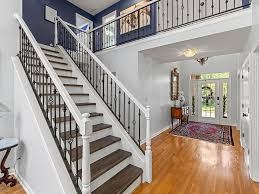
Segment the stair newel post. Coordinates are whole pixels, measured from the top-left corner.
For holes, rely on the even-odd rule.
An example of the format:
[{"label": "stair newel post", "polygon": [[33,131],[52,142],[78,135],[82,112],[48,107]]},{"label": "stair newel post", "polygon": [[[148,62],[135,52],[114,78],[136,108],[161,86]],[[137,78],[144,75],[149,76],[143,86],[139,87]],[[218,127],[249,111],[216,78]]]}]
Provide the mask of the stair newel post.
[{"label": "stair newel post", "polygon": [[153,182],[152,181],[152,153],[151,144],[150,125],[151,127],[150,120],[150,112],[151,108],[148,104],[146,107],[147,112],[145,116],[146,118],[146,146],[145,155],[145,159],[146,181],[149,183]]},{"label": "stair newel post", "polygon": [[54,41],[54,45],[57,46],[58,42],[58,19],[59,18],[55,17],[55,30]]},{"label": "stair newel post", "polygon": [[84,113],[86,114],[83,114],[82,126],[80,129],[80,133],[82,136],[83,145],[82,156],[82,194],[89,194],[91,193],[90,184],[91,180],[90,165],[90,137],[93,131],[92,124],[92,122],[89,117],[90,117],[90,114],[88,113]]}]

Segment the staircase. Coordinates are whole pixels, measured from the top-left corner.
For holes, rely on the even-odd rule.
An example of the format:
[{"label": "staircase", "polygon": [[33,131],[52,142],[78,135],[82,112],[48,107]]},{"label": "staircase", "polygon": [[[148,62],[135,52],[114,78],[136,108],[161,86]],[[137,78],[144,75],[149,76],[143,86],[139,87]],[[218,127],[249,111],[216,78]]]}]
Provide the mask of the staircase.
[{"label": "staircase", "polygon": [[[44,45],[40,45],[44,53],[73,100],[81,113],[90,113],[90,119],[92,120],[93,128],[93,132],[90,138],[90,156],[91,190],[93,194],[110,194],[129,193],[133,192],[136,187],[141,184],[143,171],[142,169],[132,164],[132,153],[123,149],[121,143],[121,138],[114,135],[112,129],[113,126],[108,122],[109,119],[105,117],[102,112],[97,112],[97,102],[93,101],[91,95],[85,92],[87,90],[75,74],[71,65],[64,55],[62,53],[58,47],[52,47]],[[68,155],[66,156],[68,160],[72,162],[73,175],[78,175],[80,179],[82,175],[81,163],[82,165],[82,141],[80,135],[76,129],[76,124],[74,120],[70,121],[69,116],[59,116],[52,120],[62,127],[60,135],[61,145],[66,147]],[[60,115],[56,109],[59,105],[52,110],[52,115],[56,114]],[[48,92],[44,94],[48,97]]]}]

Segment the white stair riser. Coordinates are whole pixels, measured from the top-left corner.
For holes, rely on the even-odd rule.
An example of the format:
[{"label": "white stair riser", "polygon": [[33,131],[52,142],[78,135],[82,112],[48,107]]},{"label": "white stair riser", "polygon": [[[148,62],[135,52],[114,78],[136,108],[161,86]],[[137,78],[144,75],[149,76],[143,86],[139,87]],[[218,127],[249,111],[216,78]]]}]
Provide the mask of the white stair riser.
[{"label": "white stair riser", "polygon": [[[91,118],[93,125],[94,125],[98,124],[103,123],[103,117],[101,116],[97,116],[99,117],[91,117]],[[70,122],[67,120],[65,123],[66,131],[69,131],[70,129]],[[71,127],[73,131],[76,127],[76,123],[73,119],[71,122]],[[60,122],[61,126],[61,132],[64,132],[64,122]],[[62,108],[61,110],[61,117],[63,117],[64,113],[62,112]],[[57,123],[57,127],[59,128],[59,123]],[[55,115],[58,117],[59,117],[59,114]],[[67,114],[68,116],[68,112],[67,110]],[[53,115],[52,115],[53,117],[55,116]],[[53,119],[54,121],[54,118]]]},{"label": "white stair riser", "polygon": [[90,163],[92,163],[98,160],[100,160],[100,159],[121,148],[121,141],[117,142],[111,145],[100,150],[96,152],[91,154],[90,161]]},{"label": "white stair riser", "polygon": [[77,84],[77,79],[68,78],[60,77],[59,77],[61,80],[63,84]]},{"label": "white stair riser", "polygon": [[105,173],[93,181],[91,183],[91,191],[93,191],[103,184],[118,173],[130,164],[130,158],[127,158]]},{"label": "white stair riser", "polygon": [[84,103],[89,102],[89,96],[87,95],[80,95],[82,96],[78,95],[71,95],[71,96],[75,103]]},{"label": "white stair riser", "polygon": [[[82,93],[83,91],[83,87],[79,86],[65,86],[69,94],[70,93]],[[44,86],[44,93],[52,93],[53,95],[53,91],[55,87],[54,85],[39,85],[42,87]],[[49,79],[48,82],[50,81]]]},{"label": "white stair riser", "polygon": [[54,61],[57,62],[66,62],[66,61],[63,57],[62,59],[60,58],[49,56],[47,56],[48,60]]},{"label": "white stair riser", "polygon": [[43,48],[50,50],[57,51],[59,51],[54,47],[53,47],[46,45],[40,44],[40,47]]},{"label": "white stair riser", "polygon": [[[85,103],[89,102],[89,96],[87,95],[80,95],[82,96],[78,95],[71,95],[72,98],[75,103]],[[56,103],[59,104],[59,95],[56,95]],[[63,98],[60,96],[60,104],[64,104]],[[47,96],[45,96],[45,102],[50,98],[50,94]],[[55,94],[54,96],[53,90],[52,93],[51,97],[55,98]],[[42,89],[41,92],[42,94]],[[55,99],[54,100],[55,102]]]},{"label": "white stair riser", "polygon": [[[100,159],[106,156],[119,149],[120,149],[121,144],[119,143],[121,142],[117,142],[109,146],[107,146],[107,147],[96,152],[91,154],[90,157],[90,162],[91,164]],[[78,168],[81,169],[82,167],[82,161],[80,158],[78,161]],[[73,173],[77,172],[76,171],[75,169],[76,165],[76,162],[73,162]],[[98,159],[93,160],[92,158],[95,157],[97,158],[96,155],[100,156],[98,158]],[[68,158],[69,160],[69,155]]]},{"label": "white stair riser", "polygon": [[43,50],[44,54],[47,54],[55,56],[64,56],[60,53],[52,52],[51,51]]},{"label": "white stair riser", "polygon": [[66,90],[67,88],[68,93],[83,93],[83,87],[75,86],[65,86]]},{"label": "white stair riser", "polygon": [[57,75],[66,76],[72,76],[72,72],[70,71],[56,70],[55,68],[55,73],[56,71]]},{"label": "white stair riser", "polygon": [[106,128],[108,129],[105,129],[95,132],[91,135],[90,142],[92,142],[107,136],[112,135],[112,129],[110,128]]},{"label": "white stair riser", "polygon": [[[107,128],[109,129],[105,129],[98,132],[95,132],[91,135],[90,142],[92,142],[112,134],[111,128]],[[82,144],[82,139],[79,133],[78,136],[78,146],[81,146]],[[71,144],[71,147],[72,149],[76,147],[76,141],[75,138]],[[71,150],[70,149],[70,142],[69,144],[67,139],[66,143],[67,149]],[[65,147],[63,146],[62,146],[63,148]]]},{"label": "white stair riser", "polygon": [[[78,106],[79,109],[82,114],[85,113],[89,113],[94,112],[96,111],[96,107],[95,105],[91,105],[87,106],[88,105],[84,106]],[[50,107],[49,108],[49,114],[51,109],[52,111],[52,119],[55,115],[54,114],[59,115],[59,110],[58,106],[57,108],[54,108],[54,106]],[[63,107],[61,105],[61,113],[62,117],[64,113],[63,111]],[[66,115],[69,116],[69,111],[67,111]],[[58,100],[57,103],[58,105]]]},{"label": "white stair riser", "polygon": [[136,189],[142,182],[142,178],[140,175],[123,193],[124,194],[132,194]]},{"label": "white stair riser", "polygon": [[69,69],[70,69],[70,66],[65,64],[55,63],[51,62],[51,65],[55,68]]}]

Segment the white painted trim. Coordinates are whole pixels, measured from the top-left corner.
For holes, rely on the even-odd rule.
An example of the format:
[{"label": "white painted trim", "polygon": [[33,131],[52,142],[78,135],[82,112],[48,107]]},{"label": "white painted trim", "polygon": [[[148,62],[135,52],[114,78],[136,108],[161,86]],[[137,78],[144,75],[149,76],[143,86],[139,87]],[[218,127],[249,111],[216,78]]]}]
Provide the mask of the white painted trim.
[{"label": "white painted trim", "polygon": [[59,46],[58,46],[62,53],[66,58],[73,69],[73,75],[77,77],[79,82],[81,79],[83,86],[90,89],[86,92],[89,92],[89,96],[93,96],[93,101],[97,101],[97,106],[100,105],[100,109],[99,109],[104,115],[104,119],[106,120],[107,118],[108,124],[112,125],[113,134],[121,138],[122,145],[123,149],[132,153],[132,163],[137,166],[143,169],[144,171],[144,165],[145,159],[144,155],[129,135],[121,126],[121,125],[115,117],[111,112],[110,110],[100,97],[95,90],[88,81],[71,58],[64,49],[63,47]]},{"label": "white painted trim", "polygon": [[13,63],[14,69],[17,75],[16,75],[22,85],[24,93],[27,99],[27,102],[30,103],[29,109],[30,109],[34,116],[34,118],[33,118],[36,122],[37,127],[40,137],[41,138],[43,142],[43,146],[47,153],[50,159],[50,163],[53,168],[55,171],[54,173],[58,180],[57,185],[59,184],[64,194],[68,191],[72,194],[72,193],[76,193],[75,188],[69,175],[65,165],[58,149],[52,135],[48,125],[44,118],[44,116],[39,106],[36,98],[31,87],[21,63],[18,57],[12,57],[12,61]]},{"label": "white painted trim", "polygon": [[27,194],[35,194],[30,186],[26,181],[19,173],[20,172],[14,171],[13,174],[16,178],[24,190]]},{"label": "white painted trim", "polygon": [[[205,20],[197,21],[192,24],[184,26],[180,28],[177,28],[173,30],[163,31],[151,36],[134,41],[124,44],[119,45],[109,48],[96,52],[94,53],[97,55],[115,51],[117,50],[126,48],[131,47],[135,47],[139,45],[153,41],[159,40],[163,38],[172,37],[176,36],[175,35],[175,34],[188,32],[210,25],[215,25],[222,22],[226,21],[230,21],[237,20],[240,22],[236,23],[235,21],[235,26],[230,26],[229,30],[228,28],[223,30],[219,28],[217,32],[214,31],[210,33],[200,35],[193,35],[192,38],[193,39],[205,36],[209,36],[209,35],[226,31],[228,31],[240,28],[248,27],[253,25],[252,18],[252,9],[251,7],[244,10],[239,11],[220,16],[210,18]],[[153,48],[149,46],[144,47],[138,51],[142,51]],[[180,41],[189,40],[189,38],[185,38]],[[248,23],[247,18],[249,18],[249,22]]]},{"label": "white painted trim", "polygon": [[17,14],[14,14],[15,17],[23,29],[31,43],[36,52],[42,63],[46,69],[48,73],[51,78],[57,89],[60,94],[65,102],[69,110],[80,127],[81,130],[84,126],[83,118],[78,108],[75,103],[72,99],[62,82],[58,76],[50,63],[42,50],[31,32],[26,24],[22,18]]},{"label": "white painted trim", "polygon": [[[152,134],[151,136],[151,140],[152,139],[158,136],[162,133],[171,128],[171,125],[169,125],[163,128],[157,132]],[[144,140],[141,140],[141,145],[143,145],[146,141],[146,139],[142,139]]]},{"label": "white painted trim", "polygon": [[111,78],[117,85],[117,86],[121,88],[125,93],[136,105],[147,117],[148,113],[148,112],[146,108],[133,96],[131,92],[129,92],[125,86],[116,78],[113,74],[101,61],[84,43],[77,37],[74,33],[66,24],[60,17],[57,17],[58,19],[61,23],[68,31],[73,37],[87,52],[94,60],[94,61],[99,64],[102,68]]}]

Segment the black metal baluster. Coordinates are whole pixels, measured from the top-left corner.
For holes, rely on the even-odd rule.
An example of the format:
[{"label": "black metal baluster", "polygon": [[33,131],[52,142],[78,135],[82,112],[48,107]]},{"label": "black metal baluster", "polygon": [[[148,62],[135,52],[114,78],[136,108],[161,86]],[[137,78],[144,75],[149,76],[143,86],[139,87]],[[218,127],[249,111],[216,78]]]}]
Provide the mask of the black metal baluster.
[{"label": "black metal baluster", "polygon": [[55,87],[54,92],[54,105],[55,109],[54,116],[54,125],[55,133],[54,134],[56,138],[57,136],[57,112],[58,108],[57,101],[57,90],[55,86],[53,87]]},{"label": "black metal baluster", "polygon": [[128,100],[128,132],[131,136],[130,131],[130,109],[131,101],[129,97]]},{"label": "black metal baluster", "polygon": [[135,105],[133,102],[133,119],[132,123],[133,127],[133,137],[135,141],[135,139],[136,135],[135,137],[136,133],[135,135],[136,131],[135,133],[136,127],[135,129],[136,125],[136,119],[135,115],[136,117],[135,109]]},{"label": "black metal baluster", "polygon": [[79,131],[77,123],[76,126],[76,138],[75,136],[76,140],[75,138],[76,142],[76,178],[77,184],[78,186],[79,174],[79,167],[78,163],[79,157],[79,150],[78,143]]},{"label": "black metal baluster", "polygon": [[59,102],[58,107],[58,115],[59,119],[58,119],[59,133],[59,143],[61,147],[61,126],[62,128],[61,121],[61,96],[62,95],[58,94],[58,104]]},{"label": "black metal baluster", "polygon": [[200,0],[199,1],[199,20],[201,17],[201,4]]},{"label": "black metal baluster", "polygon": [[189,0],[187,0],[187,24],[189,21],[190,14],[189,9]]},{"label": "black metal baluster", "polygon": [[181,8],[182,14],[182,25],[184,22],[184,9],[183,0],[182,0],[182,4]]},{"label": "black metal baluster", "polygon": [[70,160],[70,166],[72,170],[72,145],[73,141],[72,130],[72,115],[70,111],[69,113],[69,139],[68,137],[69,141],[69,146],[70,146],[69,150],[70,148],[69,152],[70,158],[69,156]]},{"label": "black metal baluster", "polygon": [[124,106],[123,104],[124,108],[124,112],[123,110],[124,118],[124,120],[123,125],[124,123],[124,128],[126,128],[126,119],[125,121],[126,117],[126,100],[125,91],[124,94]]},{"label": "black metal baluster", "polygon": [[[212,0],[212,7],[211,5],[212,11],[212,16],[214,13],[214,0]],[[222,0],[218,0],[220,1]],[[219,9],[220,9],[220,8],[219,7]]]},{"label": "black metal baluster", "polygon": [[121,123],[121,89],[119,87],[119,120]]},{"label": "black metal baluster", "polygon": [[117,85],[115,82],[114,85],[115,88],[114,91],[115,89],[114,93],[115,91],[114,98],[114,109],[115,111],[114,112],[116,117],[118,118],[116,112],[117,114]]},{"label": "black metal baluster", "polygon": [[177,16],[176,21],[177,19],[177,27],[179,24],[179,4],[178,0],[176,0],[177,4]]},{"label": "black metal baluster", "polygon": [[141,136],[140,138],[141,134],[141,112],[139,108],[138,115],[139,119],[138,117],[139,123],[139,127],[138,131],[139,133],[139,137],[138,142],[140,146]]},{"label": "black metal baluster", "polygon": [[111,83],[110,88],[110,96],[111,94],[110,99],[110,106],[112,110],[112,106],[113,100],[112,99],[113,95],[112,91],[113,93],[112,84],[113,86],[113,82],[112,78],[110,78],[110,82],[111,80],[110,85]]},{"label": "black metal baluster", "polygon": [[63,119],[64,125],[62,126],[64,126],[63,130],[64,134],[63,138],[64,136],[64,159],[66,159],[67,147],[66,142],[67,138],[66,131],[66,114],[67,108],[65,103],[64,102],[63,109]]},{"label": "black metal baluster", "polygon": [[102,79],[102,97],[104,101],[105,98],[105,74],[103,70],[102,76],[103,74]]}]

